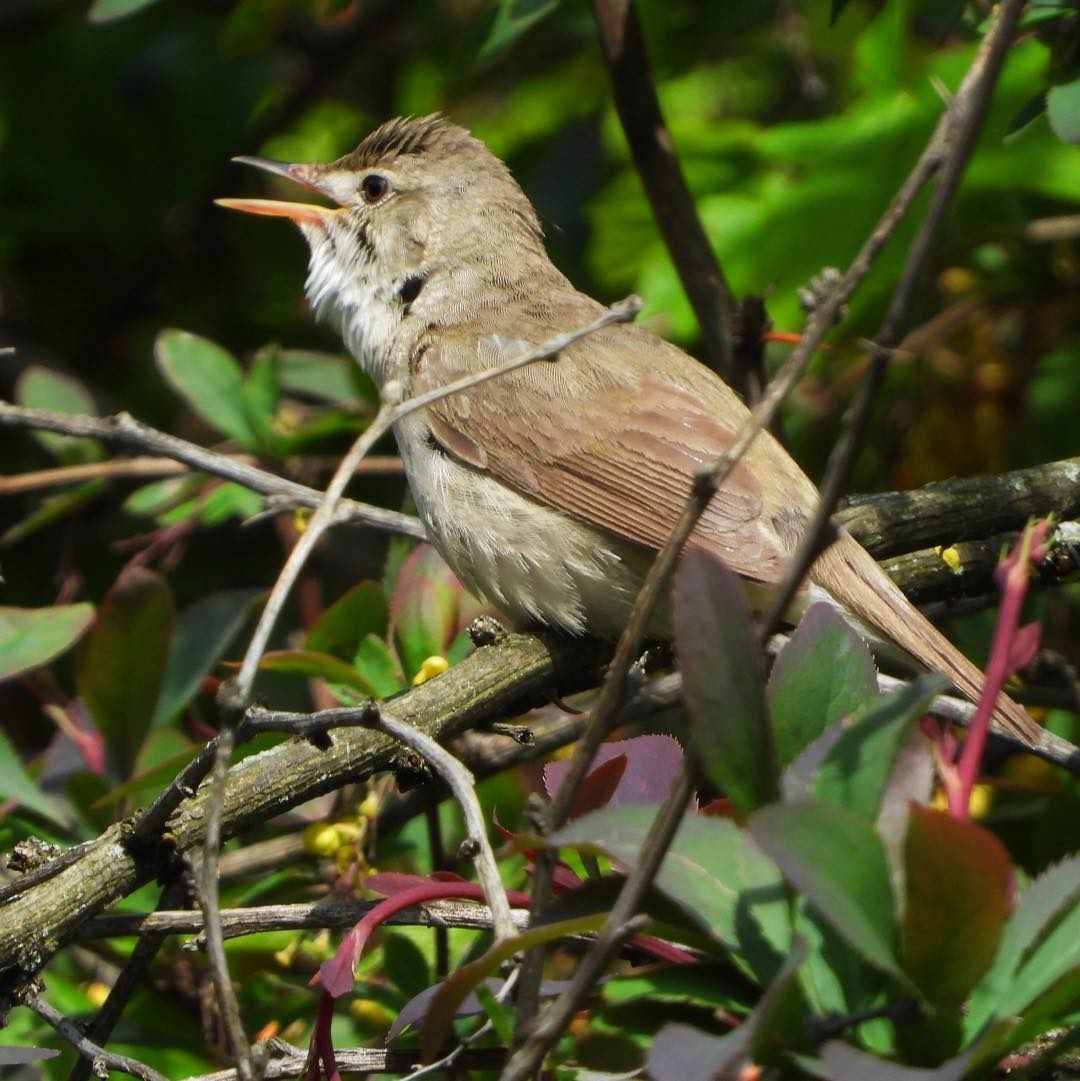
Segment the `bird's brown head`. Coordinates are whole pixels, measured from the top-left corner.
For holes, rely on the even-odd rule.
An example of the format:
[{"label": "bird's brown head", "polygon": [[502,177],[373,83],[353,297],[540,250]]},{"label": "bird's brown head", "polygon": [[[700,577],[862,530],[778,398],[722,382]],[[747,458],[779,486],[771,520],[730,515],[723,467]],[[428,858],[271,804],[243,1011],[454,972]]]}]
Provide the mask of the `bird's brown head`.
[{"label": "bird's brown head", "polygon": [[348,346],[369,368],[379,365],[378,351],[400,323],[404,314],[423,292],[426,305],[439,296],[460,306],[472,293],[484,294],[483,283],[512,277],[516,267],[543,252],[540,227],[533,208],[505,165],[468,131],[437,115],[389,120],[367,136],[355,150],[330,163],[293,164],[252,157],[234,159],[287,178],[331,200],[335,206],[253,199],[219,199],[219,205],[253,214],[288,218],[300,227],[312,250],[306,292],[314,310],[338,323]]}]

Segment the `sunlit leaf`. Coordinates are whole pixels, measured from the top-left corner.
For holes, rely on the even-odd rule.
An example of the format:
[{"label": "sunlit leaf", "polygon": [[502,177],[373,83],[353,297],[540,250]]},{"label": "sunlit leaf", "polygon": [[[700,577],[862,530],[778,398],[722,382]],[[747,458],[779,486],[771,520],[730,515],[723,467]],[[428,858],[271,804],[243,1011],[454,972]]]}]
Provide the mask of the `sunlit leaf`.
[{"label": "sunlit leaf", "polygon": [[[655,886],[687,912],[695,923],[732,950],[760,977],[773,974],[790,944],[785,894],[779,873],[746,832],[727,819],[689,815],[684,818],[656,878]],[[568,824],[549,838],[551,845],[604,855],[628,868],[635,866],[656,812],[655,806],[626,804],[590,813]]]},{"label": "sunlit leaf", "polygon": [[766,689],[770,715],[773,725],[777,759],[783,768],[834,722],[857,711],[878,696],[876,669],[871,654],[863,641],[831,604],[817,603],[809,608],[774,664]]},{"label": "sunlit leaf", "polygon": [[406,677],[411,680],[428,657],[445,654],[457,630],[458,607],[463,590],[459,582],[433,547],[423,543],[408,555],[398,574],[390,601],[390,623],[392,634]]},{"label": "sunlit leaf", "polygon": [[829,923],[864,959],[907,985],[896,956],[896,914],[885,850],[872,825],[857,813],[831,804],[806,801],[773,805],[759,810],[749,819],[749,831],[764,851],[774,860],[788,880],[799,889]]},{"label": "sunlit leaf", "polygon": [[245,446],[254,449],[259,446],[259,433],[251,419],[245,396],[243,373],[232,355],[211,341],[188,332],[170,329],[160,332],[155,345],[155,356],[159,370],[173,389],[183,397],[192,410],[218,431],[237,440]]},{"label": "sunlit leaf", "polygon": [[305,648],[347,659],[351,658],[362,640],[369,634],[381,635],[386,632],[388,616],[388,604],[381,585],[372,581],[365,581],[349,589],[325,610],[306,638]]},{"label": "sunlit leaf", "polygon": [[1024,1014],[1033,1000],[1065,975],[1080,968],[1080,856],[1074,856],[1056,865],[1035,880],[1024,893],[1005,929],[999,948],[991,966],[972,994],[969,1011],[965,1018],[965,1032],[974,1036],[990,1019]]},{"label": "sunlit leaf", "polygon": [[352,660],[353,666],[372,687],[376,697],[385,698],[395,694],[405,686],[405,680],[398,661],[384,640],[373,634],[367,634],[359,644]]},{"label": "sunlit leaf", "polygon": [[83,603],[36,609],[0,607],[0,681],[44,665],[70,648],[86,631],[95,616],[93,604]]},{"label": "sunlit leaf", "polygon": [[260,662],[260,669],[313,678],[321,678],[330,683],[350,688],[363,694],[375,696],[375,689],[364,675],[345,662],[334,656],[309,650],[267,651]]},{"label": "sunlit leaf", "polygon": [[[682,747],[673,737],[662,735],[645,735],[628,739],[607,741],[600,746],[591,765],[592,771],[613,758],[624,759],[623,769],[610,801],[611,806],[627,803],[659,804],[669,792],[684,758]],[[560,787],[569,769],[569,760],[555,760],[544,767],[544,784],[549,797],[553,797]]]},{"label": "sunlit leaf", "polygon": [[936,674],[918,678],[887,697],[874,702],[862,710],[840,734],[819,767],[814,793],[817,798],[853,809],[872,819],[876,815],[893,769],[915,724],[925,713],[934,697],[946,687],[946,681]]}]

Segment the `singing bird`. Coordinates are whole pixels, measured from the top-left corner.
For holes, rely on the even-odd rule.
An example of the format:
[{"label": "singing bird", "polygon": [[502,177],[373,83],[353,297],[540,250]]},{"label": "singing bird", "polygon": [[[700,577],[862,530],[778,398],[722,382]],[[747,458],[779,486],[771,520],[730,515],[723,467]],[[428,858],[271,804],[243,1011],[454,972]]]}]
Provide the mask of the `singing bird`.
[{"label": "singing bird", "polygon": [[[533,364],[446,397],[402,419],[394,430],[418,512],[435,546],[465,585],[512,616],[579,633],[613,637],[622,630],[651,558],[665,540],[688,498],[696,469],[723,454],[748,415],[744,403],[717,375],[684,352],[638,325],[613,325],[578,340],[551,362]],[[252,199],[218,200],[236,210],[291,219],[311,247],[306,294],[316,313],[337,327],[348,349],[381,389],[410,396],[511,360],[557,335],[593,322],[605,308],[573,286],[548,258],[537,213],[503,162],[467,131],[438,116],[392,119],[368,135],[354,151],[328,164],[291,164],[250,157],[237,160],[286,177],[329,199],[334,206]],[[710,551],[741,576],[758,605],[780,577],[819,498],[815,486],[768,432],[759,435],[709,505],[687,543]],[[893,643],[926,668],[942,672],[970,697],[978,696],[984,676],[917,611],[865,550],[844,532],[814,563],[796,607],[827,598],[870,637]],[[997,719],[1028,743],[1038,730],[1021,707],[1002,696]],[[662,611],[655,629],[663,633],[670,617]]]}]

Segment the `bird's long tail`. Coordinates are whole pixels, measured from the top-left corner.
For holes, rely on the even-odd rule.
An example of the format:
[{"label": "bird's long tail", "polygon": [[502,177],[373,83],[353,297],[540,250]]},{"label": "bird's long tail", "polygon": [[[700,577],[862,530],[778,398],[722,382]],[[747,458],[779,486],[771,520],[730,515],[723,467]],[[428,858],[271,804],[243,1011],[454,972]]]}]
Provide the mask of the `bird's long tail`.
[{"label": "bird's long tail", "polygon": [[[879,629],[927,669],[943,673],[968,697],[977,701],[985,681],[985,675],[954,646],[917,610],[868,553],[849,535],[844,534],[818,559],[811,572],[811,578],[847,609],[872,627]],[[1002,693],[996,705],[995,718],[1006,728],[1031,747],[1038,743],[1039,728],[1022,707]]]}]

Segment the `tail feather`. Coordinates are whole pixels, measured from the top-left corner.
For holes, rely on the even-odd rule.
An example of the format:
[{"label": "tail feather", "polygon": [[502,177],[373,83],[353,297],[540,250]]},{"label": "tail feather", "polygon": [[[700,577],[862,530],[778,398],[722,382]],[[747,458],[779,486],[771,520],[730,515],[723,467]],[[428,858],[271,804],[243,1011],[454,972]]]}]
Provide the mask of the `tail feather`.
[{"label": "tail feather", "polygon": [[[882,632],[927,669],[940,672],[952,680],[959,690],[974,701],[980,697],[985,680],[985,675],[939,632],[910,602],[867,552],[849,535],[844,534],[818,559],[811,572],[811,578],[854,615]],[[994,718],[1006,729],[1030,746],[1038,745],[1040,728],[1021,707],[1002,693],[996,705]]]}]

